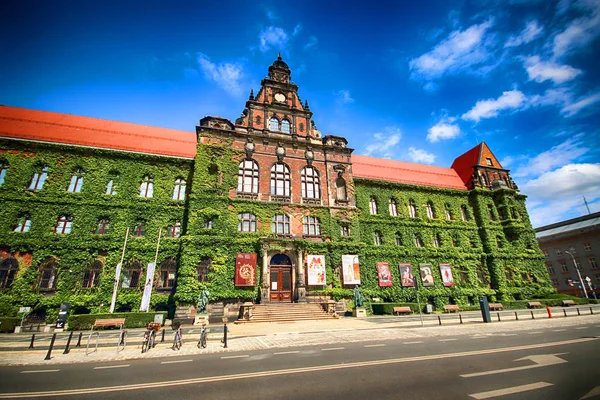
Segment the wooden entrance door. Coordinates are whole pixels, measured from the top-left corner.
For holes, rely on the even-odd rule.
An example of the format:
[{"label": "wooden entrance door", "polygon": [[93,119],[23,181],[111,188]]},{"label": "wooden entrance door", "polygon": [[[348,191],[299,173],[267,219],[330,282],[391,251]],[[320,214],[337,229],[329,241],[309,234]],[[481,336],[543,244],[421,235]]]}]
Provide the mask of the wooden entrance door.
[{"label": "wooden entrance door", "polygon": [[292,273],[291,266],[282,266],[270,265],[270,300],[277,302],[292,302]]}]

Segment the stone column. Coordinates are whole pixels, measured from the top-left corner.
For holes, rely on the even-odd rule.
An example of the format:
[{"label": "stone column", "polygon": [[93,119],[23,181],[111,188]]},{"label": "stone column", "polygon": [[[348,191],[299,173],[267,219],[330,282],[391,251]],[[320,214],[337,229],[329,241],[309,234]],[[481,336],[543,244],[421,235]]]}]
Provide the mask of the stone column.
[{"label": "stone column", "polygon": [[263,250],[262,267],[262,280],[261,299],[261,303],[265,303],[268,302],[270,297],[269,292],[270,286],[269,279],[268,256],[268,245],[263,245],[262,250]]},{"label": "stone column", "polygon": [[297,269],[298,271],[296,284],[298,296],[298,302],[307,302],[306,294],[305,275],[305,271],[303,257],[303,252],[300,248],[297,251],[297,260],[298,258]]}]

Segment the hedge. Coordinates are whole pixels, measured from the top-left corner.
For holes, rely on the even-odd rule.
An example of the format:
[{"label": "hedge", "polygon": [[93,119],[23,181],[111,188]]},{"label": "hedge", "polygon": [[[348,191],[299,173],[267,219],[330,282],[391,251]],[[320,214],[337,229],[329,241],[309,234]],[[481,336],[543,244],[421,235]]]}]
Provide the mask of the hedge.
[{"label": "hedge", "polygon": [[112,313],[73,315],[68,317],[68,330],[86,330],[91,329],[96,319],[106,319],[125,318],[125,328],[142,328],[147,326],[149,322],[153,322],[155,315],[163,315],[163,321],[165,321],[167,317],[167,312],[150,312],[148,313],[144,312],[138,313],[131,312],[127,313]]},{"label": "hedge", "polygon": [[21,318],[17,317],[0,317],[0,332],[3,333],[10,333],[14,332],[14,330],[15,326],[19,326],[21,321]]}]

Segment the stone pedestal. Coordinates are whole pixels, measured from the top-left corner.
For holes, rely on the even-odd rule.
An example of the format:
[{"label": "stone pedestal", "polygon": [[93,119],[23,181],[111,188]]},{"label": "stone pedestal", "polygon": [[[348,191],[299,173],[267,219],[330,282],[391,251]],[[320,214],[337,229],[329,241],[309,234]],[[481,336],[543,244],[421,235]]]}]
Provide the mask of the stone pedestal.
[{"label": "stone pedestal", "polygon": [[353,317],[362,318],[366,317],[367,316],[366,309],[362,307],[357,307],[353,309]]},{"label": "stone pedestal", "polygon": [[204,324],[208,325],[209,321],[208,314],[202,313],[200,314],[196,314],[196,316],[194,318],[194,325],[200,325]]}]

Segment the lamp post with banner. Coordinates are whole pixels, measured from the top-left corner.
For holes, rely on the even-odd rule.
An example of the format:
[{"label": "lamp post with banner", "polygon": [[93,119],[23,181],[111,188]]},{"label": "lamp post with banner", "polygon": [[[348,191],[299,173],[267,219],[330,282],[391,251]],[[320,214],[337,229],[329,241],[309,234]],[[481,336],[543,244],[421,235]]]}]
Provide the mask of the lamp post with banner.
[{"label": "lamp post with banner", "polygon": [[576,262],[574,257],[572,253],[574,252],[574,248],[572,246],[569,250],[571,251],[565,251],[565,253],[569,254],[571,257],[575,268],[579,278],[579,280],[585,296],[585,298],[588,298],[587,291],[585,287],[585,284],[583,280]]}]

